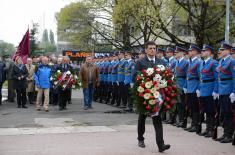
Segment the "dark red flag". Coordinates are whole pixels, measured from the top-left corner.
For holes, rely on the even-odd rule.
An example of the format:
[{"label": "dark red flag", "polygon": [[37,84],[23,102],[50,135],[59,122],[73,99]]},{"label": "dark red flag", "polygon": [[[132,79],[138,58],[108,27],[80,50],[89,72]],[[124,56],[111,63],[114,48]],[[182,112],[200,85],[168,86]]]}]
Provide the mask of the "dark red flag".
[{"label": "dark red flag", "polygon": [[30,50],[30,42],[29,29],[28,29],[20,43],[18,47],[16,52],[15,52],[13,56],[13,60],[15,60],[16,57],[19,56],[21,57],[24,64],[26,64],[27,60]]}]

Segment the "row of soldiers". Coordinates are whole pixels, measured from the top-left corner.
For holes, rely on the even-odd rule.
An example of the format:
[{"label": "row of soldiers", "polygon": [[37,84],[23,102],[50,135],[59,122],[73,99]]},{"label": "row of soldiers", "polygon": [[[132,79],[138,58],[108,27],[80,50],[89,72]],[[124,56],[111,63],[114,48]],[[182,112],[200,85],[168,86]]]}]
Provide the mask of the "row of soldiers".
[{"label": "row of soldiers", "polygon": [[[168,48],[167,53],[169,60],[169,66],[175,74],[177,87],[180,89],[178,93],[180,100],[177,104],[176,111],[170,114],[170,118],[167,122],[184,129],[189,132],[195,132],[199,135],[207,138],[211,137],[217,141],[224,143],[230,143],[233,141],[232,137],[234,133],[235,123],[234,117],[235,115],[235,54],[235,48],[228,44],[223,43],[220,48],[218,54],[218,61],[212,58],[215,56],[215,49],[209,45],[204,45],[202,50],[196,45],[192,44],[188,50],[177,46],[176,49]],[[217,138],[217,128],[222,117],[224,132],[220,138]],[[191,125],[187,128],[187,119],[189,115],[192,120]],[[206,129],[202,133],[202,122],[206,122]],[[176,116],[178,116],[178,121],[176,121]],[[207,119],[203,119],[205,115]]]},{"label": "row of soldiers", "polygon": [[99,102],[102,103],[109,104],[121,107],[126,108],[126,110],[131,111],[133,110],[133,106],[131,100],[130,93],[130,89],[133,85],[133,74],[135,63],[134,59],[132,59],[132,54],[129,52],[121,52],[119,53],[101,56],[95,59],[95,63],[99,69],[100,73],[100,83],[99,87],[95,90],[94,96],[94,100]]},{"label": "row of soldiers", "polygon": [[[196,45],[192,44],[189,49],[176,46],[176,49],[169,47],[166,50],[158,48],[157,51],[157,57],[163,60],[171,69],[175,76],[179,98],[175,111],[169,114],[169,118],[167,121],[165,115],[162,116],[166,123],[170,123],[178,127],[184,128],[186,131],[195,132],[199,135],[207,137],[212,137],[216,140],[222,143],[228,143],[232,142],[232,137],[234,133],[235,103],[234,104],[235,96],[235,48],[228,44],[223,43],[219,50],[217,59],[213,59],[216,54],[216,50],[209,45],[204,45],[202,50]],[[133,85],[132,78],[136,60],[132,59],[132,54],[128,52],[99,57],[93,60],[100,70],[100,85],[96,90],[94,96],[94,100],[103,103],[110,104],[127,108],[127,110],[133,111],[130,89]],[[220,121],[223,120],[222,123],[224,130],[223,136],[216,138],[215,134]],[[206,129],[202,133],[202,122],[206,122]],[[191,125],[187,128],[187,122],[189,116],[191,119]],[[207,119],[203,119],[205,115]]]}]

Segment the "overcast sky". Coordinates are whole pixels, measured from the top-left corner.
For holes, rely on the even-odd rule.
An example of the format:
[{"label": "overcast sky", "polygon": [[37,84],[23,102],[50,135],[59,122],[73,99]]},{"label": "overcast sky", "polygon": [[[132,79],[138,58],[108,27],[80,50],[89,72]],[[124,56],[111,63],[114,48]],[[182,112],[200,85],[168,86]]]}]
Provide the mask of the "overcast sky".
[{"label": "overcast sky", "polygon": [[[44,26],[48,29],[52,29],[52,30],[56,36],[56,26],[55,13],[60,11],[60,9],[74,0],[0,0],[0,40],[4,40],[4,41],[12,43],[16,46],[18,45],[27,29],[27,28],[32,26],[32,21],[35,22],[39,23],[40,27],[40,33],[42,33]],[[44,25],[43,23],[43,19],[45,19]]]}]

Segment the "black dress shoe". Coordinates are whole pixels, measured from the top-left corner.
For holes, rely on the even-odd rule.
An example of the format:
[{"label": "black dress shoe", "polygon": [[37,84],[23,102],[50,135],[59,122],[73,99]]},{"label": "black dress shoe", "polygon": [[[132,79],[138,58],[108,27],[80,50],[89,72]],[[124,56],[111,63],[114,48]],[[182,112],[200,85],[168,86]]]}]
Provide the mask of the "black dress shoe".
[{"label": "black dress shoe", "polygon": [[166,144],[162,145],[163,146],[159,148],[159,152],[162,152],[166,150],[170,149],[170,145],[168,144],[164,145]]},{"label": "black dress shoe", "polygon": [[142,148],[145,148],[145,144],[144,141],[138,141],[138,146]]},{"label": "black dress shoe", "polygon": [[215,140],[215,141],[219,141],[219,142],[223,140],[225,138],[224,134],[223,136],[216,139]]},{"label": "black dress shoe", "polygon": [[22,108],[27,109],[29,107],[25,106],[22,106]]},{"label": "black dress shoe", "polygon": [[221,143],[231,143],[233,141],[232,137],[225,137],[224,139],[219,142]]},{"label": "black dress shoe", "polygon": [[213,137],[213,132],[211,131],[207,131],[209,132],[205,135],[203,136],[207,138]]},{"label": "black dress shoe", "polygon": [[192,126],[191,126],[187,128],[184,128],[185,131],[187,131],[191,130]]},{"label": "black dress shoe", "polygon": [[187,131],[190,132],[196,132],[197,130],[198,129],[194,126],[189,130]]},{"label": "black dress shoe", "polygon": [[205,131],[203,132],[197,135],[201,136],[204,136],[208,134],[208,131]]}]

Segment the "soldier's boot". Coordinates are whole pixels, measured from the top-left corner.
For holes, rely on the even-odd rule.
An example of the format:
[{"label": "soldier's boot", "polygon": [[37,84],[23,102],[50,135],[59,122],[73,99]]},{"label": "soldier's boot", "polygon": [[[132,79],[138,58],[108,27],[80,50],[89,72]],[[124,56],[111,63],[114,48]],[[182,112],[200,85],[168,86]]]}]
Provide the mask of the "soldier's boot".
[{"label": "soldier's boot", "polygon": [[188,132],[196,132],[197,131],[198,119],[198,114],[197,113],[193,113],[192,116],[192,125],[191,129],[188,130]]},{"label": "soldier's boot", "polygon": [[212,117],[208,114],[206,114],[206,130],[203,132],[198,134],[201,136],[204,136],[208,134],[210,126],[211,118]]},{"label": "soldier's boot", "polygon": [[209,122],[208,127],[208,133],[205,135],[203,135],[207,138],[209,138],[213,136],[214,122],[215,124],[214,120],[215,122],[214,116],[213,118],[214,114],[209,114],[209,118],[210,117],[208,124]]}]

